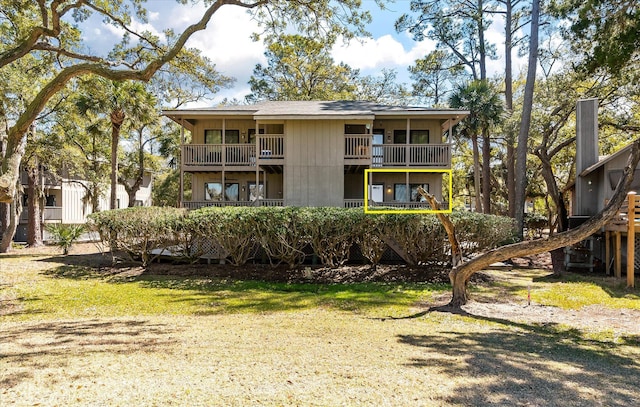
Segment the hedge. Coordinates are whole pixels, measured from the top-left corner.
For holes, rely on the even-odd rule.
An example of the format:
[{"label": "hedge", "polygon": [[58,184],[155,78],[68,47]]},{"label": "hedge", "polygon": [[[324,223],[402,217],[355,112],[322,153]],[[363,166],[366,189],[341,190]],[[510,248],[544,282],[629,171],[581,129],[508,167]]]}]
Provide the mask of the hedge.
[{"label": "hedge", "polygon": [[[444,229],[435,215],[397,214],[364,214],[362,209],[286,207],[209,207],[187,212],[176,208],[137,207],[90,214],[90,225],[113,250],[123,250],[147,264],[162,253],[162,249],[173,247],[173,253],[196,260],[202,253],[203,242],[208,242],[221,249],[222,256],[234,265],[243,265],[261,250],[273,265],[284,263],[292,267],[303,263],[309,252],[306,248],[310,247],[325,267],[336,267],[348,261],[351,246],[358,245],[363,256],[373,265],[378,264],[390,240],[403,249],[408,257],[417,263],[445,263],[449,261],[449,243]],[[451,218],[456,226],[458,238],[464,249],[465,255],[471,255],[513,241],[513,222],[510,218],[466,212],[453,212]]]}]

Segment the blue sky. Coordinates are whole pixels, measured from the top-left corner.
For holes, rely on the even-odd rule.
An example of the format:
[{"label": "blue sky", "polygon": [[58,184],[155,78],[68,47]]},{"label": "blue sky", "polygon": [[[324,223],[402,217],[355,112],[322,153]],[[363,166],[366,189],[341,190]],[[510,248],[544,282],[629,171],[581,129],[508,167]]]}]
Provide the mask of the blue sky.
[{"label": "blue sky", "polygon": [[[414,42],[409,34],[395,32],[394,22],[404,13],[409,11],[409,0],[397,0],[393,3],[389,3],[386,10],[380,10],[373,0],[363,0],[363,6],[372,13],[373,21],[367,28],[373,37],[353,41],[345,46],[341,44],[335,47],[332,53],[336,62],[344,62],[366,75],[376,75],[384,68],[397,70],[399,82],[410,83],[407,67],[434,49],[435,44],[429,40]],[[215,104],[225,98],[236,98],[242,100],[250,91],[247,82],[255,65],[266,62],[263,44],[250,40],[250,35],[256,30],[256,26],[244,9],[225,5],[213,17],[206,31],[198,33],[189,41],[188,46],[201,49],[203,53],[212,59],[221,73],[236,78],[235,84],[232,88],[221,91],[213,101],[206,102],[207,105]],[[166,28],[173,28],[178,32],[201,17],[203,6],[178,5],[174,0],[149,0],[146,7],[150,11],[148,24],[134,22],[136,28],[159,32]],[[99,19],[90,19],[86,41],[94,51],[101,50],[109,50],[111,46],[123,33],[112,27],[104,25]],[[501,52],[503,38],[501,21],[495,21],[487,34],[487,38],[497,44],[499,53]],[[503,64],[500,59],[489,63],[488,70],[490,74],[500,72]],[[515,55],[515,72],[525,64]]]}]

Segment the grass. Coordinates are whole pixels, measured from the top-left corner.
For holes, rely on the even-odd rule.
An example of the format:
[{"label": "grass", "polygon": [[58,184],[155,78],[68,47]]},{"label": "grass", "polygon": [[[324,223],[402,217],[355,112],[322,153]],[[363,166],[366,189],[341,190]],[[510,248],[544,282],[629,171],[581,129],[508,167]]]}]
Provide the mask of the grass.
[{"label": "grass", "polygon": [[[0,400],[9,405],[65,405],[144,406],[167,405],[281,406],[388,405],[458,406],[502,405],[613,406],[640,405],[640,335],[605,326],[592,331],[561,323],[526,323],[503,314],[487,315],[435,311],[426,305],[448,292],[449,287],[425,284],[361,284],[341,285],[283,284],[188,277],[152,276],[126,270],[117,276],[100,274],[92,268],[63,265],[47,256],[4,256],[0,258]],[[558,282],[541,270],[516,270],[509,272],[491,272],[492,283],[473,287],[473,296],[478,300],[522,304],[531,285],[534,303],[572,307],[592,306],[638,308],[637,291],[627,291],[612,280],[571,276]]]}]

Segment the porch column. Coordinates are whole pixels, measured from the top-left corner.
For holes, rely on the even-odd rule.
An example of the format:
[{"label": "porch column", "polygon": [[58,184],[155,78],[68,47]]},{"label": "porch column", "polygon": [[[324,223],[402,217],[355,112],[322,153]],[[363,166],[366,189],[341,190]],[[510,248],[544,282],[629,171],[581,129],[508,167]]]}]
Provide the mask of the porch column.
[{"label": "porch column", "polygon": [[179,189],[178,205],[181,209],[183,206],[183,202],[184,176],[183,167],[184,155],[183,157],[184,149],[184,118],[180,118],[180,123],[181,127],[180,131],[181,147],[180,162],[178,163],[180,168]]},{"label": "porch column", "polygon": [[410,146],[409,148],[410,140],[410,130],[411,132],[410,125],[410,118],[407,118],[406,123],[406,134],[405,141],[406,145],[405,150],[405,165],[408,167],[410,164]]},{"label": "porch column", "polygon": [[226,118],[222,119],[221,143],[222,141],[221,154],[222,169],[221,178],[222,190],[221,201],[225,201],[225,195],[226,189],[225,180],[226,176],[225,172],[226,168]]},{"label": "porch column", "polygon": [[405,174],[405,191],[406,193],[405,202],[410,202],[411,194],[410,195],[409,182],[410,181],[409,178],[410,174],[411,173],[407,172]]},{"label": "porch column", "polygon": [[[255,138],[255,149],[256,147],[255,154],[256,176],[255,178],[256,180],[255,186],[257,194],[256,196],[257,203],[261,205],[261,201],[257,199],[259,196],[259,185],[260,171],[260,167],[258,162],[260,154],[259,145],[260,145],[259,140],[260,135],[259,132],[259,123],[256,119]],[[265,186],[265,192],[266,190],[266,184]]]}]

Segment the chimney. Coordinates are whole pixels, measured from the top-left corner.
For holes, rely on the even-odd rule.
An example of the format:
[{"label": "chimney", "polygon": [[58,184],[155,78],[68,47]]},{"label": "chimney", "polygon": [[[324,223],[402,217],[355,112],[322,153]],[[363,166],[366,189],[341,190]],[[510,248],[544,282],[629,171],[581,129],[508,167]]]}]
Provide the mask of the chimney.
[{"label": "chimney", "polygon": [[599,161],[598,135],[598,99],[586,99],[577,101],[576,121],[576,200],[573,212],[574,215],[583,216],[587,216],[596,214],[598,209],[598,195],[597,178],[592,175],[585,177],[579,176],[583,171]]}]

